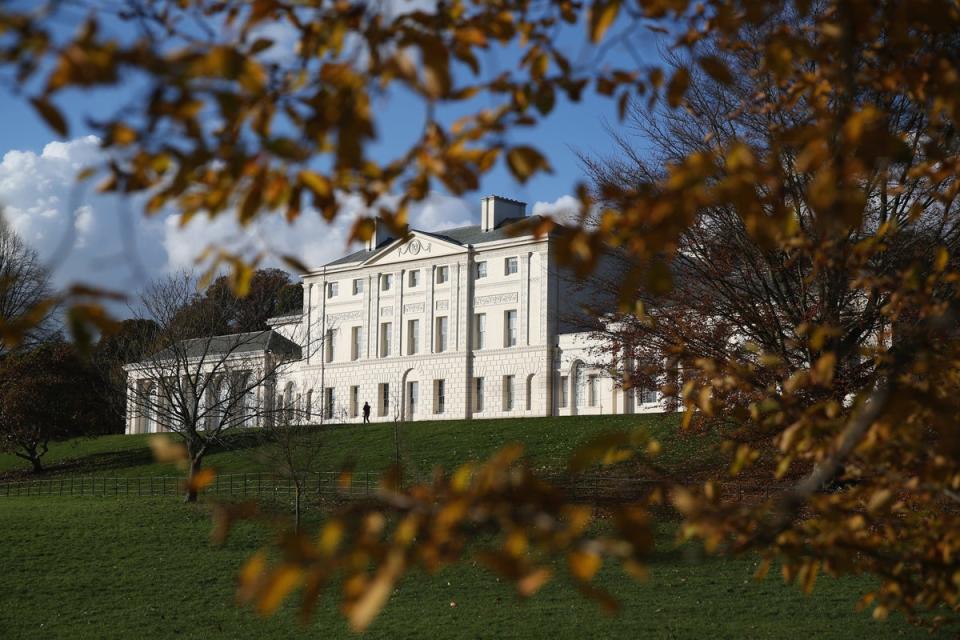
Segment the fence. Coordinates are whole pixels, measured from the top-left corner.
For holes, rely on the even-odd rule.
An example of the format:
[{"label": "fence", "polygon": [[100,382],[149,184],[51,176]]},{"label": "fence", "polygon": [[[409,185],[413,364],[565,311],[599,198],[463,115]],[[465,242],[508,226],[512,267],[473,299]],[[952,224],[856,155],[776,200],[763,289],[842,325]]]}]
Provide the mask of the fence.
[{"label": "fence", "polygon": [[[184,478],[178,476],[124,477],[71,476],[62,478],[32,480],[0,483],[0,497],[52,496],[93,497],[118,496],[147,497],[152,496],[181,495],[185,492]],[[236,473],[217,475],[213,483],[204,490],[205,494],[240,497],[293,496],[295,492],[295,485],[292,478],[270,473]],[[380,473],[354,473],[350,485],[342,487],[339,482],[340,472],[319,472],[305,475],[303,479],[306,493],[310,495],[334,495],[350,498],[356,498],[375,495],[379,484]]]},{"label": "fence", "polygon": [[[0,483],[0,497],[37,496],[103,497],[116,496],[144,497],[182,495],[185,489],[183,478],[178,476],[126,477],[72,476],[68,477]],[[652,481],[643,479],[590,475],[575,476],[557,476],[544,478],[568,493],[568,497],[583,502],[608,502],[627,501],[641,497],[656,484]],[[220,497],[292,497],[295,492],[295,485],[292,478],[272,473],[255,472],[248,473],[218,474],[213,483],[204,490],[205,494]],[[352,499],[359,499],[376,495],[381,475],[375,472],[354,472],[348,486],[340,486],[340,471],[307,473],[302,478],[306,495]],[[752,502],[766,499],[782,489],[769,483],[731,482],[720,486],[723,494],[740,502]]]}]

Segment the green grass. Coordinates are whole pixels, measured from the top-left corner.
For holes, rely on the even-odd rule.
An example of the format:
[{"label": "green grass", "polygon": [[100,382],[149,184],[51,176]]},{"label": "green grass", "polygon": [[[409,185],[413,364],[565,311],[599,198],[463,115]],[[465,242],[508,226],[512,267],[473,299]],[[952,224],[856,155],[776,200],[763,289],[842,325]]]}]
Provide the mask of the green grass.
[{"label": "green grass", "polygon": [[[0,545],[3,570],[0,574],[0,638],[84,639],[89,638],[351,638],[337,610],[335,597],[327,596],[308,630],[297,625],[290,605],[273,618],[264,620],[233,603],[236,570],[242,561],[267,538],[269,532],[251,524],[240,526],[223,548],[208,544],[210,521],[204,506],[185,506],[172,499],[115,499],[21,498],[0,504]],[[853,603],[867,579],[820,579],[811,597],[773,577],[759,583],[750,579],[756,564],[750,560],[702,560],[693,549],[672,549],[671,536],[664,531],[661,551],[652,558],[650,582],[637,583],[615,568],[604,569],[599,581],[616,593],[625,607],[618,617],[603,615],[562,580],[550,584],[535,598],[519,602],[509,585],[470,563],[446,569],[435,576],[413,575],[404,580],[364,638],[593,638],[614,637],[681,638],[930,638],[896,617],[882,623],[853,611]]]},{"label": "green grass", "polygon": [[[677,415],[651,415],[513,419],[462,421],[431,421],[407,423],[400,426],[401,454],[405,469],[412,476],[423,477],[439,465],[449,470],[467,460],[487,457],[505,444],[517,441],[524,443],[531,463],[542,469],[561,470],[575,446],[605,431],[643,427],[664,444],[663,464],[674,467],[707,462],[715,455],[711,449],[712,442],[696,435],[677,435]],[[53,444],[44,459],[48,478],[69,474],[127,477],[177,474],[173,466],[155,464],[149,448],[147,435],[118,435],[93,438],[80,438]],[[316,465],[323,470],[338,470],[344,462],[352,461],[360,471],[382,471],[395,461],[394,425],[381,423],[365,425],[334,425],[317,428],[316,438],[322,452]],[[206,457],[205,466],[216,466],[221,472],[248,472],[269,470],[269,463],[263,459],[258,431],[235,432],[224,447]],[[0,454],[0,480],[30,477],[28,463],[9,454]]]}]

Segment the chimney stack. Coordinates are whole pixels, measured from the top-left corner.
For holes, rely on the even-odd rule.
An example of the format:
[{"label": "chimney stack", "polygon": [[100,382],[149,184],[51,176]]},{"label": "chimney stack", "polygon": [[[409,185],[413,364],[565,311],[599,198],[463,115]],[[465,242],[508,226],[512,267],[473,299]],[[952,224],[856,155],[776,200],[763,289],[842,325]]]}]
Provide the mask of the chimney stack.
[{"label": "chimney stack", "polygon": [[387,233],[387,229],[384,228],[379,218],[380,217],[373,217],[374,229],[370,237],[365,244],[365,251],[373,251],[384,242],[392,239]]},{"label": "chimney stack", "polygon": [[487,232],[497,228],[506,220],[525,217],[525,213],[526,203],[498,196],[488,196],[481,199],[481,231]]}]

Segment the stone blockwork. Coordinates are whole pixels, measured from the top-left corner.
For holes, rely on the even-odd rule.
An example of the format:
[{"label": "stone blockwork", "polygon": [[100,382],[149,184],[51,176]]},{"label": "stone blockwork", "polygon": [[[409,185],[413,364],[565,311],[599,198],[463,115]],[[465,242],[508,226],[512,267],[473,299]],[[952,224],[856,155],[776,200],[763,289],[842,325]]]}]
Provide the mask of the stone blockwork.
[{"label": "stone blockwork", "polygon": [[515,214],[523,211],[523,204],[492,196],[482,202],[486,224],[436,232],[411,231],[404,239],[381,241],[382,233],[366,248],[304,275],[304,309],[302,315],[272,319],[271,328],[301,345],[303,357],[273,383],[283,391],[285,403],[294,397],[299,415],[310,421],[361,422],[363,403],[370,403],[372,421],[484,418],[637,412],[658,409],[658,405],[638,403],[632,391],[624,393],[596,361],[598,345],[586,334],[573,332],[565,318],[584,299],[582,282],[574,291],[558,266],[550,238],[517,233]]}]

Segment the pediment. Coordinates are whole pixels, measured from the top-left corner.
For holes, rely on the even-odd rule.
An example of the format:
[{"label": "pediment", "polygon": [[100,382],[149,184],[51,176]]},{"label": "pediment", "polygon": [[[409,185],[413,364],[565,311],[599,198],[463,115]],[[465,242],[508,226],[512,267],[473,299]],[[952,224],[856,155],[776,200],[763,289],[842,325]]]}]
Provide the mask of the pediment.
[{"label": "pediment", "polygon": [[364,261],[363,265],[388,264],[441,257],[465,252],[466,248],[460,245],[433,235],[417,231],[412,231],[404,238],[398,239],[381,248],[378,252]]}]

